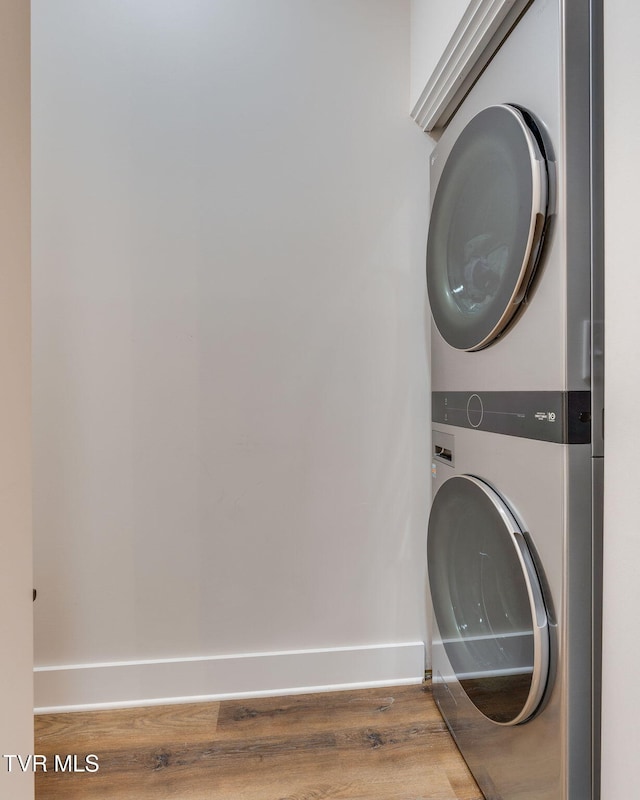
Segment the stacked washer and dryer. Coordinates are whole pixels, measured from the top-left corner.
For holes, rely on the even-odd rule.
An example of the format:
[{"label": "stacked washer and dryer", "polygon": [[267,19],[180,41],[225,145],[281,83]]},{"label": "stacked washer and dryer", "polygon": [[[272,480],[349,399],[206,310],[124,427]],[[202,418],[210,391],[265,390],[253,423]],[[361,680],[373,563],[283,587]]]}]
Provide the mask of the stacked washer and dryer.
[{"label": "stacked washer and dryer", "polygon": [[432,607],[432,667],[434,695],[447,724],[487,800],[583,800],[598,797],[599,705],[599,611],[600,513],[602,480],[601,239],[598,15],[595,3],[577,0],[533,0],[448,123],[434,151],[431,166],[432,207],[427,251],[427,283],[432,316],[433,499],[428,530],[428,569]]}]

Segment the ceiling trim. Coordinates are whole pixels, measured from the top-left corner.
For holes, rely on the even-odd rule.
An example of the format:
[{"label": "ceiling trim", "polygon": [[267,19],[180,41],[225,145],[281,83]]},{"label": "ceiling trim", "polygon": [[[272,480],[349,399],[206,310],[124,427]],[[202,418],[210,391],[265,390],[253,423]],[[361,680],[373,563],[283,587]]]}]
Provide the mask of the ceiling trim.
[{"label": "ceiling trim", "polygon": [[411,117],[427,132],[434,131],[445,126],[451,116],[531,0],[471,0],[460,22],[448,43],[441,57],[411,113]]}]

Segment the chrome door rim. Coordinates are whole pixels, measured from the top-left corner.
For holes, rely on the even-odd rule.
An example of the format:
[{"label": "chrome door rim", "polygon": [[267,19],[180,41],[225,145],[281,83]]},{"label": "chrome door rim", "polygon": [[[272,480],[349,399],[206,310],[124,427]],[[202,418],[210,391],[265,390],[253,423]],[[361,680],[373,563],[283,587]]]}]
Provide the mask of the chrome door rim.
[{"label": "chrome door rim", "polygon": [[[464,480],[476,486],[490,502],[498,514],[516,555],[524,580],[532,623],[533,651],[533,666],[531,682],[526,700],[518,714],[507,721],[500,721],[488,716],[474,703],[475,709],[495,725],[512,726],[525,722],[533,716],[541,704],[547,686],[550,670],[550,644],[548,616],[538,575],[532,556],[521,527],[503,499],[488,483],[472,475],[455,475],[447,480],[443,486],[453,481]],[[435,494],[434,503],[438,500]]]}]

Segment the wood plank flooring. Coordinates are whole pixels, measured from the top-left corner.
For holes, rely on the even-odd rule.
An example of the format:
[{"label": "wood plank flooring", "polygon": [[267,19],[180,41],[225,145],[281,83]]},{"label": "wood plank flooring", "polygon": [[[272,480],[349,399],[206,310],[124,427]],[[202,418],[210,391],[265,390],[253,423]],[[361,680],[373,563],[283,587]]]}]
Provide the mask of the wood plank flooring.
[{"label": "wood plank flooring", "polygon": [[[36,772],[36,800],[166,800],[328,800],[482,800],[482,795],[459,754],[437,710],[428,686],[411,686],[282,697],[37,716],[35,753],[47,755],[48,772]],[[53,772],[54,756],[78,755],[78,767],[83,767],[86,754],[98,755],[98,772]]]}]

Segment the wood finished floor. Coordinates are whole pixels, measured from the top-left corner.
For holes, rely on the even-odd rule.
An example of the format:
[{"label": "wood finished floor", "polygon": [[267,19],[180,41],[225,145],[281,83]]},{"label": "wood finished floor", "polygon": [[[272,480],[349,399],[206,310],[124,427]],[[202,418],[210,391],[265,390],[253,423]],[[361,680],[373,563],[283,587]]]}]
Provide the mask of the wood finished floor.
[{"label": "wood finished floor", "polygon": [[[434,800],[484,800],[458,752],[434,704],[429,687],[411,686],[270,698],[37,716],[35,753],[47,755],[48,772],[36,772],[36,800],[162,800],[173,797],[182,800]],[[81,766],[86,753],[99,756],[99,771],[92,773],[63,773],[50,771],[56,755],[78,754]]]}]

